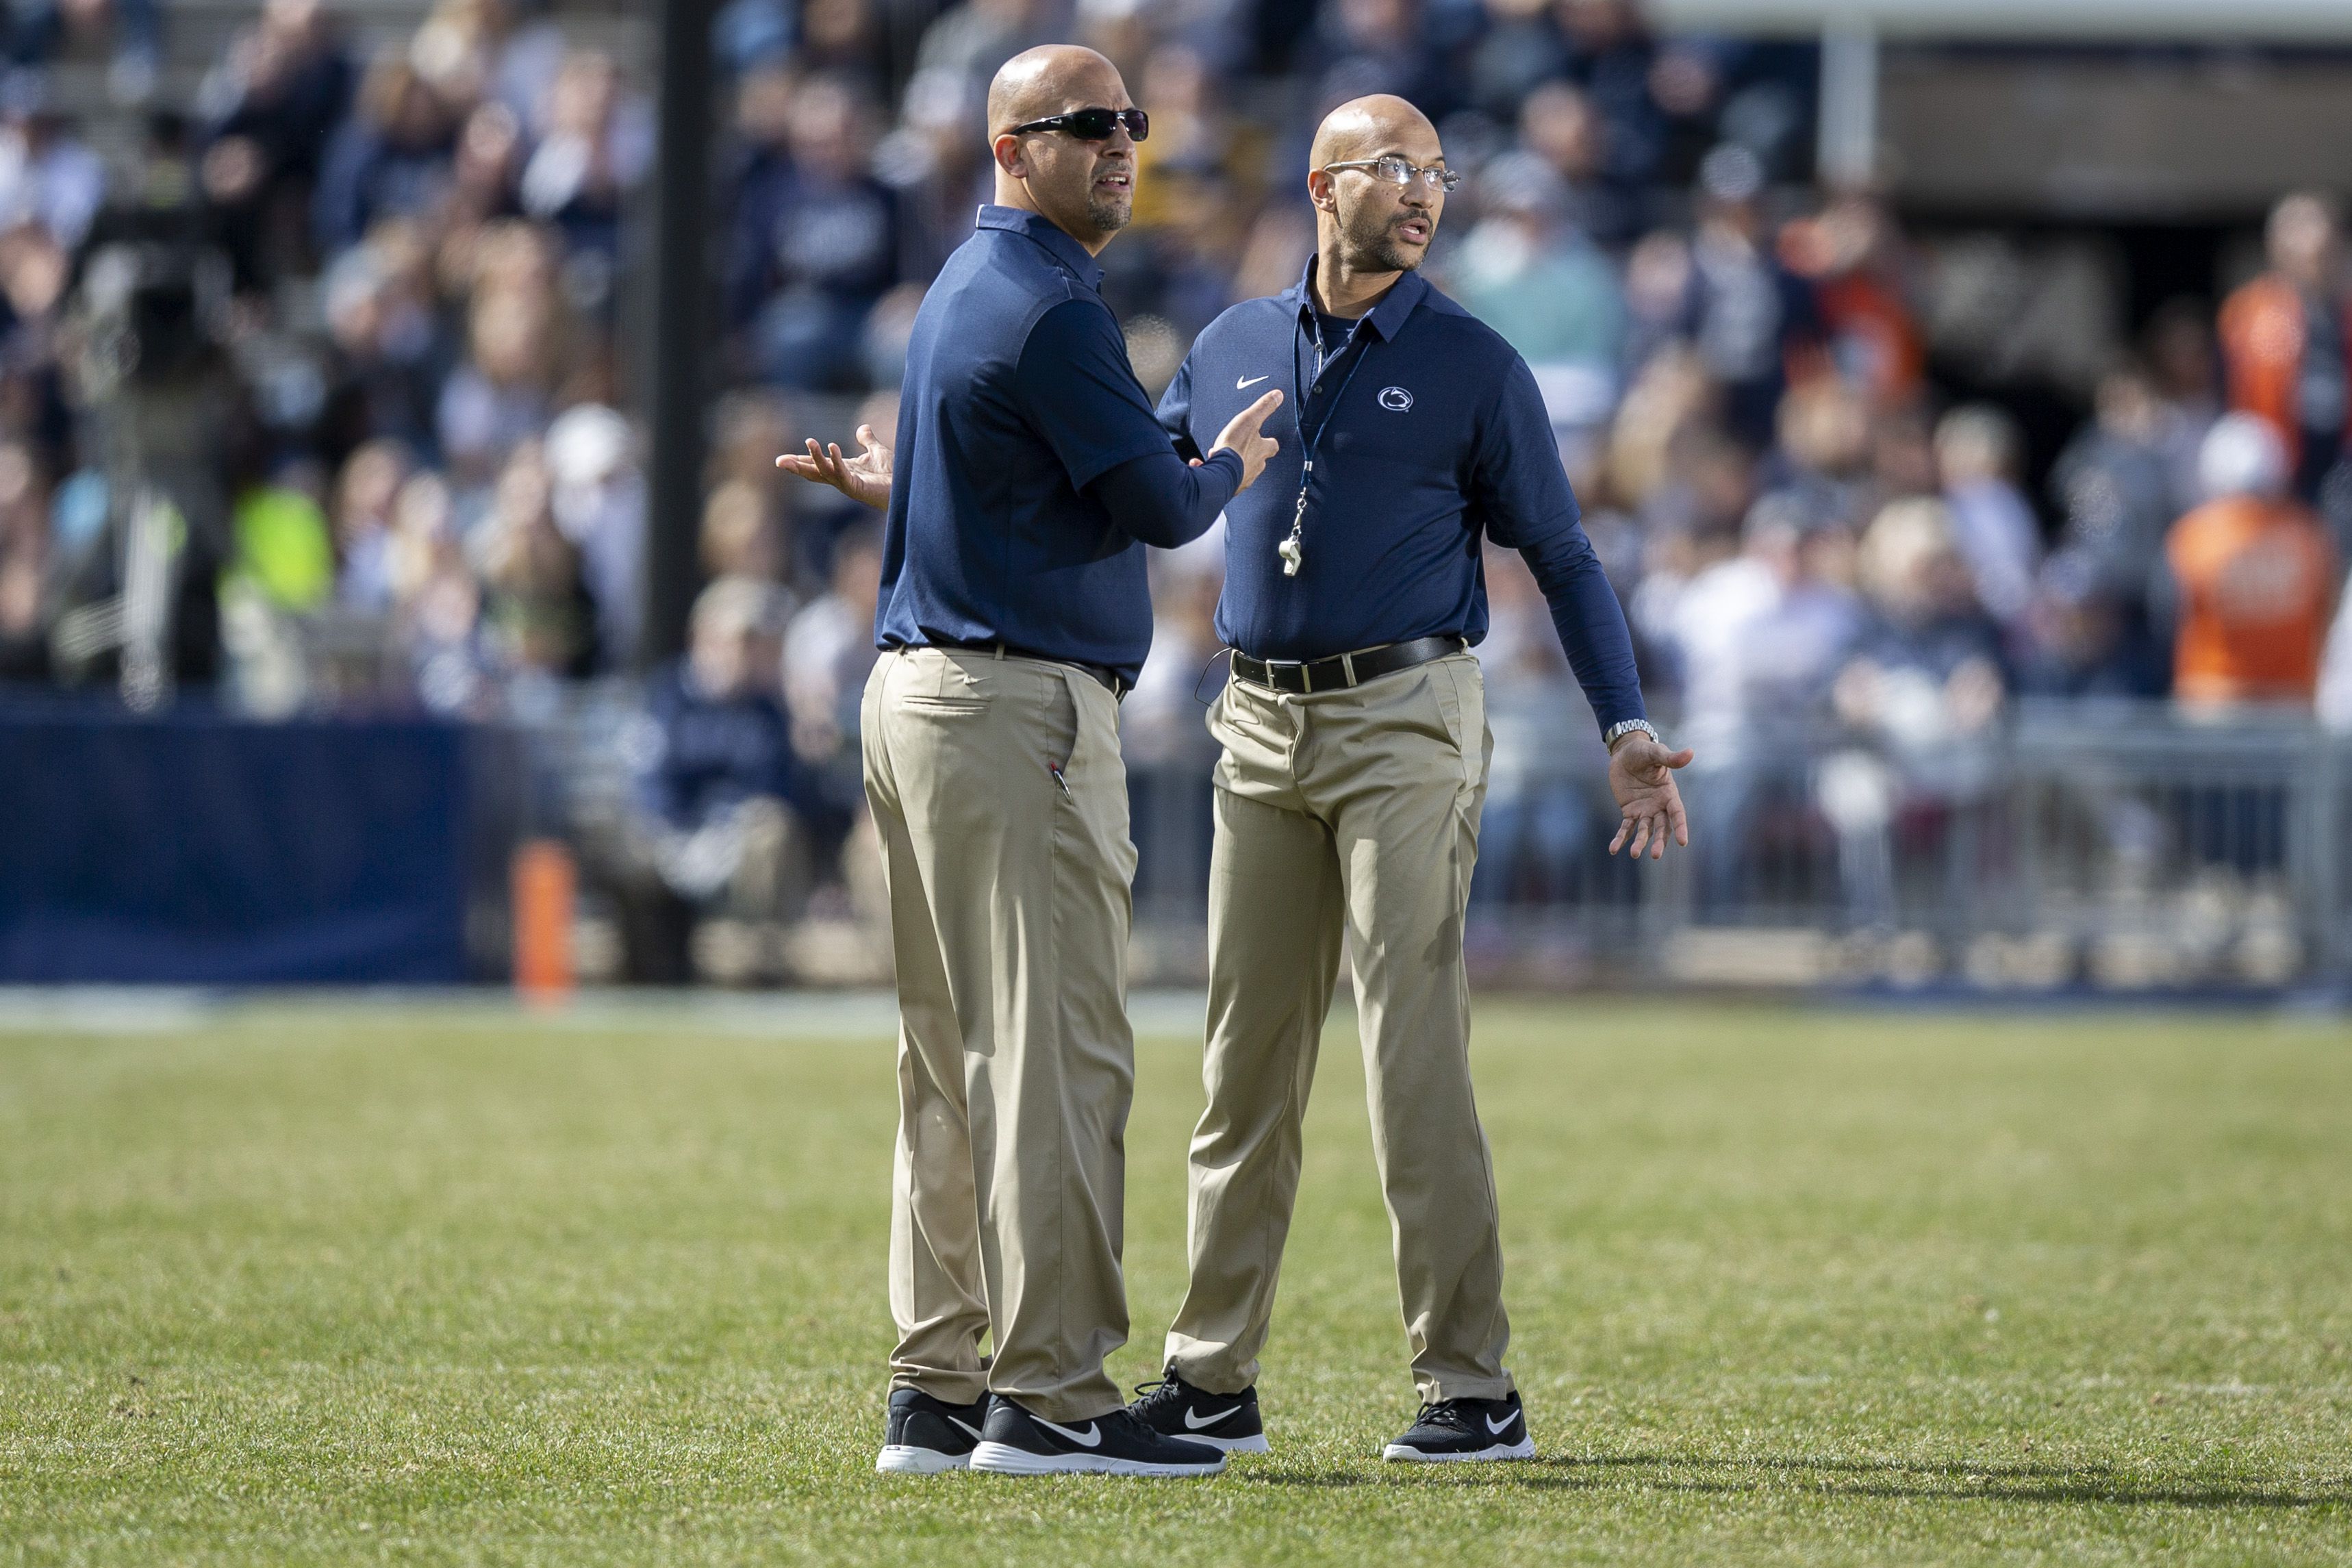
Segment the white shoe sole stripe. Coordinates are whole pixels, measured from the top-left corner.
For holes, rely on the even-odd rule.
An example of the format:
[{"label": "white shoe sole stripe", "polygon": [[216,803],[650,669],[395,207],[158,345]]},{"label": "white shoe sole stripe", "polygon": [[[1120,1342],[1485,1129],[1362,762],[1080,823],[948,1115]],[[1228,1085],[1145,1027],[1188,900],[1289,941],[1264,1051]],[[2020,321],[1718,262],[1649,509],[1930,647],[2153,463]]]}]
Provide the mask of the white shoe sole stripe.
[{"label": "white shoe sole stripe", "polygon": [[984,1441],[974,1449],[970,1462],[972,1470],[1013,1475],[1086,1474],[1179,1479],[1212,1476],[1225,1468],[1222,1451],[1215,1465],[1160,1464],[1088,1453],[1042,1455],[1004,1444]]},{"label": "white shoe sole stripe", "polygon": [[1482,1450],[1453,1452],[1427,1452],[1401,1444],[1391,1443],[1383,1449],[1383,1457],[1386,1460],[1423,1463],[1532,1459],[1535,1456],[1535,1446],[1529,1436],[1514,1445],[1496,1445]]},{"label": "white shoe sole stripe", "polygon": [[971,1456],[951,1454],[916,1446],[887,1444],[877,1456],[876,1471],[884,1474],[937,1474],[968,1468]]},{"label": "white shoe sole stripe", "polygon": [[1202,1434],[1188,1434],[1181,1440],[1207,1445],[1230,1454],[1245,1454],[1261,1455],[1270,1453],[1270,1444],[1263,1433],[1244,1437],[1233,1438],[1214,1438]]}]

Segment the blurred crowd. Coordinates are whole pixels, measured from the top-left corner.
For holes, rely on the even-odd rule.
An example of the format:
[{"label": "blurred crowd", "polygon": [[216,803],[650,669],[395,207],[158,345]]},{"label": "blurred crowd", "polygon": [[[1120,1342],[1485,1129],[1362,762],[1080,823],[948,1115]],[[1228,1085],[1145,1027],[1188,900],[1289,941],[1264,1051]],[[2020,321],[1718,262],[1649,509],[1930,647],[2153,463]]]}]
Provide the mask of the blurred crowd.
[{"label": "blurred crowd", "polygon": [[[615,351],[622,205],[652,151],[648,107],[608,54],[571,47],[554,22],[495,0],[446,0],[409,37],[362,59],[317,0],[269,0],[211,65],[189,104],[106,110],[135,144],[101,159],[55,101],[50,61],[24,58],[0,85],[1,479],[9,489],[0,550],[0,674],[71,686],[106,682],[147,657],[163,685],[216,686],[240,710],[264,714],[343,704],[481,716],[530,704],[533,683],[625,666],[635,649],[644,505],[636,436],[623,406]],[[69,0],[62,9],[126,36],[151,58],[169,12],[112,0]]]},{"label": "blurred crowd", "polygon": [[[2280,203],[2253,277],[2089,340],[2063,285],[2011,315],[1969,295],[1969,255],[1908,236],[1879,198],[1812,182],[1817,53],[1811,44],[1663,36],[1632,0],[728,0],[718,18],[715,407],[690,649],[648,679],[627,758],[635,812],[617,858],[696,906],[787,917],[829,881],[856,820],[856,725],[879,557],[870,513],[778,478],[770,459],[804,436],[890,427],[910,318],[991,187],[982,102],[996,66],[1030,44],[1074,37],[1111,56],[1152,118],[1132,227],[1102,258],[1139,376],[1156,393],[1199,330],[1230,303],[1293,283],[1313,244],[1302,169],[1314,124],[1348,97],[1394,90],[1429,110],[1465,184],[1449,201],[1430,269],[1533,365],[1598,551],[1628,608],[1653,700],[1700,754],[1694,791],[1732,824],[1764,807],[1757,761],[1806,731],[1854,743],[1815,772],[1818,811],[1863,845],[1916,795],[1966,792],[1969,752],[2020,698],[2171,697],[2201,713],[2292,703],[2352,727],[2352,634],[2332,630],[2352,516],[2352,318],[2335,207],[2315,195]],[[101,159],[48,92],[47,64],[73,47],[107,60],[118,103],[143,99],[170,16],[149,0],[54,0],[16,10],[0,94],[0,679],[71,685],[111,679],[141,659],[256,714],[354,708],[530,720],[558,711],[574,679],[638,668],[645,498],[641,431],[626,395],[632,198],[653,153],[643,61],[614,58],[540,0],[436,0],[410,34],[363,54],[316,0],[267,0],[181,109],[144,108],[133,156]],[[1591,837],[1588,728],[1534,586],[1514,559],[1489,554],[1494,629],[1484,647],[1497,742],[1482,898],[1556,892]],[[1154,559],[1157,648],[1126,716],[1141,764],[1199,755],[1221,559],[1215,539]],[[1998,403],[1957,391],[1945,366],[2058,364],[2080,398],[2081,424],[2051,463]]]}]

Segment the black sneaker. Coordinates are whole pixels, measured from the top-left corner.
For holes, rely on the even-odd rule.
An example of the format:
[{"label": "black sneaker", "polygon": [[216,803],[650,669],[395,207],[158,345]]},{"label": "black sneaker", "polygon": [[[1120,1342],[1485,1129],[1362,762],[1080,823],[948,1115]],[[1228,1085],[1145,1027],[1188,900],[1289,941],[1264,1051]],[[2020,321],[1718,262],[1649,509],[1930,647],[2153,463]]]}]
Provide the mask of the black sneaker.
[{"label": "black sneaker", "polygon": [[1142,1425],[1124,1407],[1084,1422],[1061,1424],[1045,1421],[1001,1395],[992,1398],[982,1439],[971,1455],[971,1469],[1017,1475],[1094,1473],[1147,1477],[1213,1476],[1225,1468],[1225,1454],[1210,1445],[1166,1436]]},{"label": "black sneaker", "polygon": [[1471,1461],[1534,1458],[1535,1451],[1519,1396],[1516,1391],[1503,1400],[1458,1398],[1423,1405],[1412,1427],[1384,1447],[1385,1459],[1418,1462]]},{"label": "black sneaker", "polygon": [[889,1394],[886,1440],[875,1465],[878,1473],[932,1474],[966,1468],[982,1437],[987,1405],[986,1396],[969,1405],[950,1405],[912,1388],[900,1387]]},{"label": "black sneaker", "polygon": [[1261,1423],[1258,1403],[1254,1387],[1231,1395],[1212,1394],[1182,1380],[1172,1362],[1165,1367],[1162,1380],[1137,1386],[1138,1398],[1127,1409],[1140,1424],[1162,1435],[1213,1446],[1228,1453],[1265,1454],[1271,1451]]}]

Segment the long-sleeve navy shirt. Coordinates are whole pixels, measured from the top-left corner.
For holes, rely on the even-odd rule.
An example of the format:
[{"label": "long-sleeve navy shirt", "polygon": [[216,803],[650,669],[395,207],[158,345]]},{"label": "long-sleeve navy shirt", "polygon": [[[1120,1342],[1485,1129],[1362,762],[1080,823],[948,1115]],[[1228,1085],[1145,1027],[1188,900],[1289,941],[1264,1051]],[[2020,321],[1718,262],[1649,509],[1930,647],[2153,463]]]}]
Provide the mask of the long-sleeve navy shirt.
[{"label": "long-sleeve navy shirt", "polygon": [[[1202,333],[1160,405],[1160,419],[1182,451],[1192,452],[1269,386],[1287,395],[1265,429],[1281,447],[1256,484],[1227,503],[1227,571],[1215,624],[1224,641],[1257,659],[1307,660],[1425,636],[1453,634],[1476,645],[1488,629],[1481,550],[1484,537],[1521,552],[1544,593],[1570,661],[1602,727],[1645,715],[1626,619],[1585,533],[1533,374],[1501,337],[1416,274],[1405,275],[1318,370],[1309,284],[1313,261],[1290,291],[1232,307]],[[1285,577],[1277,550],[1293,527],[1304,468],[1303,429],[1316,437],[1298,574]]]},{"label": "long-sleeve navy shirt", "polygon": [[954,253],[926,296],[914,324],[902,394],[875,633],[878,647],[1002,643],[1030,655],[1109,667],[1133,680],[1150,649],[1151,616],[1143,543],[1172,547],[1206,531],[1243,476],[1239,456],[1223,451],[1197,469],[1180,458],[1131,369],[1118,323],[1098,291],[1103,271],[1083,247],[1036,214],[983,205],[972,237]]}]

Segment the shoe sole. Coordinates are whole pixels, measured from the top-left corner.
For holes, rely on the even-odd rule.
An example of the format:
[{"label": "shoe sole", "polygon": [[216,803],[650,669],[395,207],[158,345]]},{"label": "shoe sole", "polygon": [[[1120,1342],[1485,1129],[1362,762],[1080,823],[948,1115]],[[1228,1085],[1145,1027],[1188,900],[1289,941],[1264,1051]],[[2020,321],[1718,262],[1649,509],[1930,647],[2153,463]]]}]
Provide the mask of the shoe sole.
[{"label": "shoe sole", "polygon": [[1530,1436],[1515,1445],[1496,1445],[1482,1450],[1449,1452],[1428,1452],[1401,1444],[1390,1444],[1384,1448],[1382,1458],[1387,1460],[1418,1463],[1470,1462],[1532,1459],[1535,1456],[1535,1447]]},{"label": "shoe sole", "polygon": [[971,1470],[1013,1475],[1098,1474],[1149,1478],[1181,1479],[1215,1475],[1226,1468],[1222,1451],[1214,1466],[1155,1463],[1088,1454],[1040,1455],[1005,1444],[983,1441],[974,1450],[969,1462]]},{"label": "shoe sole", "polygon": [[880,1474],[940,1474],[969,1468],[971,1456],[948,1453],[915,1446],[887,1445],[880,1450],[874,1468]]},{"label": "shoe sole", "polygon": [[1213,1437],[1201,1434],[1187,1433],[1181,1435],[1181,1440],[1213,1447],[1228,1454],[1265,1455],[1270,1453],[1270,1444],[1264,1434],[1234,1438]]}]

